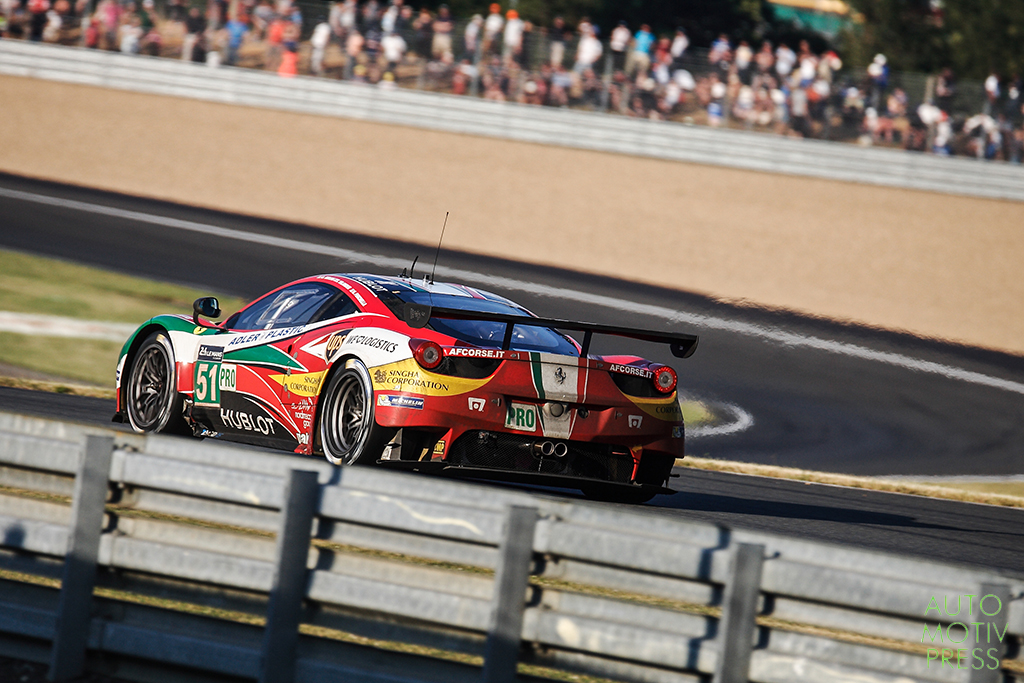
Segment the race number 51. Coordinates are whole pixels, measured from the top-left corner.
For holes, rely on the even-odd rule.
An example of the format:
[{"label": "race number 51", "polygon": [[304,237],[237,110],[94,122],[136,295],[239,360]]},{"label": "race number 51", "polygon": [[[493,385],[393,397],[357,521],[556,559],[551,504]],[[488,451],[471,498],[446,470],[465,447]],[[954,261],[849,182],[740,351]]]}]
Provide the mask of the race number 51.
[{"label": "race number 51", "polygon": [[193,400],[196,405],[219,405],[221,390],[234,391],[236,386],[236,366],[231,364],[196,362],[194,373],[194,389]]}]

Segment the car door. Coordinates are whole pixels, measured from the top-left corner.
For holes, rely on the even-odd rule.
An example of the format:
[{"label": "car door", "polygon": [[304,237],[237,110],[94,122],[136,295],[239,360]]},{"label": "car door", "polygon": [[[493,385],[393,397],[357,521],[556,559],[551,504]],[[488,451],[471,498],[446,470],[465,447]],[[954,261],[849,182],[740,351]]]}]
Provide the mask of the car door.
[{"label": "car door", "polygon": [[285,388],[293,377],[317,371],[305,366],[294,358],[293,346],[312,321],[342,293],[327,283],[306,281],[294,284],[270,293],[231,317],[225,322],[226,333],[209,337],[209,342],[200,345],[194,367],[193,418],[229,439],[279,448],[297,449],[307,441],[303,425],[297,424],[288,407]]}]

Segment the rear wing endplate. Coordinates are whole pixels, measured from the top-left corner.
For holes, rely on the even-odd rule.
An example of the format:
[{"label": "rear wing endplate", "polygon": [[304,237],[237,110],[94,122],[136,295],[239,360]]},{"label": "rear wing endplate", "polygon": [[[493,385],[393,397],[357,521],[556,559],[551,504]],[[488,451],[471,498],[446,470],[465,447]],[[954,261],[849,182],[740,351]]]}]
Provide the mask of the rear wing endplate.
[{"label": "rear wing endplate", "polygon": [[635,329],[587,322],[578,322],[555,319],[520,316],[498,313],[468,311],[448,308],[435,308],[428,305],[406,302],[404,306],[403,319],[409,326],[417,329],[425,327],[432,318],[490,321],[504,323],[505,327],[502,350],[510,350],[514,326],[519,325],[536,326],[585,332],[580,357],[587,357],[593,334],[598,333],[624,337],[646,341],[668,344],[673,355],[679,358],[687,358],[693,354],[699,341],[699,336],[679,333],[668,333]]}]

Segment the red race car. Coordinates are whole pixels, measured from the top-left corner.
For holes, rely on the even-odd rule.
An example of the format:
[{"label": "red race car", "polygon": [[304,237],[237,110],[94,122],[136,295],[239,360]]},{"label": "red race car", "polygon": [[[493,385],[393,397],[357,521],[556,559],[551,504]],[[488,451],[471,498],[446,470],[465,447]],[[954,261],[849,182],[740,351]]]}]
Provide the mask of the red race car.
[{"label": "red race car", "polygon": [[[113,418],[141,432],[163,431],[219,438],[325,456],[332,464],[364,464],[581,489],[588,497],[637,502],[671,490],[664,488],[676,458],[683,456],[684,428],[676,391],[677,375],[673,368],[634,356],[599,356],[588,353],[595,332],[669,344],[674,355],[683,359],[695,351],[698,337],[536,317],[509,299],[466,286],[364,274],[307,277],[272,291],[218,325],[201,319],[221,316],[216,298],[197,299],[192,317],[163,314],[144,323],[124,344],[117,368],[117,412]],[[582,332],[581,343],[557,330]]]}]

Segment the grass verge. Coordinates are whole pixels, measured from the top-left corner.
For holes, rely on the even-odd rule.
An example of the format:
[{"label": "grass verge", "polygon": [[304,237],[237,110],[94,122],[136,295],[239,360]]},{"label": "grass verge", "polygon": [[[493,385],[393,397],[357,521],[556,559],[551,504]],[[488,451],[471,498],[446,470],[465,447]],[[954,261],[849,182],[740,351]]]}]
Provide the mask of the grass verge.
[{"label": "grass verge", "polygon": [[[211,293],[175,285],[129,276],[107,270],[12,251],[0,250],[0,311],[53,315],[108,322],[140,324],[155,315],[163,313],[189,313],[194,299]],[[18,334],[0,332],[0,363],[73,380],[71,384],[45,382],[29,387],[66,393],[81,393],[79,389],[66,390],[76,382],[112,387],[116,363],[121,344],[115,342]],[[219,296],[223,311],[232,312],[245,303],[239,298]],[[3,386],[24,386],[10,384],[16,380],[4,379]]]},{"label": "grass verge", "polygon": [[677,460],[678,466],[694,469],[724,472],[783,479],[880,491],[924,496],[934,498],[1011,507],[1024,508],[1024,483],[984,484],[945,482],[941,484],[827,473],[793,468],[693,457]]}]

